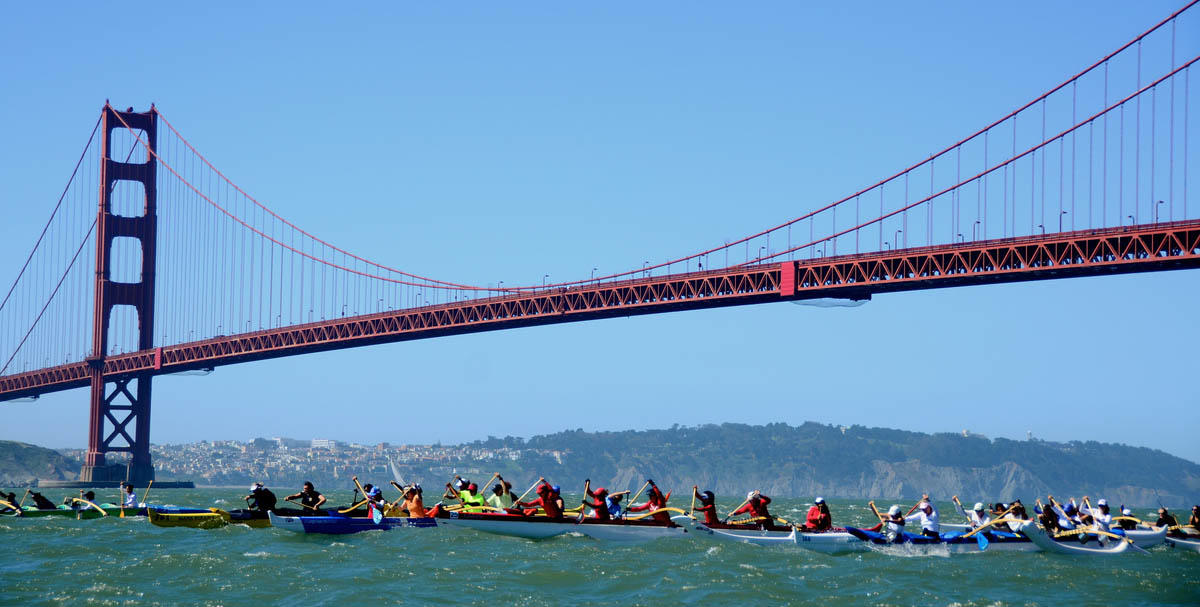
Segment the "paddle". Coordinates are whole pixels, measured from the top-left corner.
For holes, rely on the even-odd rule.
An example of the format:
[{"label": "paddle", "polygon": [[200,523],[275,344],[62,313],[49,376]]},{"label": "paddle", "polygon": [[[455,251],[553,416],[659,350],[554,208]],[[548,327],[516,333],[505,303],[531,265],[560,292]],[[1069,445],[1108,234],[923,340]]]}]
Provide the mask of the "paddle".
[{"label": "paddle", "polygon": [[[95,509],[101,513],[102,517],[108,516],[107,512],[94,503],[82,498],[72,498],[73,502],[81,502],[90,507]],[[77,511],[77,518],[81,517],[81,511]]]},{"label": "paddle", "polygon": [[150,480],[148,484],[146,492],[143,495],[142,505],[147,505],[149,504],[148,500],[148,496],[153,484],[154,480]]},{"label": "paddle", "polygon": [[881,523],[886,522],[885,517],[877,509],[873,501],[869,501],[868,504],[870,508],[879,519]]},{"label": "paddle", "polygon": [[[952,501],[957,505],[959,509],[964,512],[968,512],[959,499],[957,495],[952,496]],[[968,525],[974,524],[969,515],[964,515],[964,516]]]},{"label": "paddle", "polygon": [[[368,508],[372,522],[378,525],[382,522],[383,514],[376,505],[374,501],[368,497],[365,501],[369,503]],[[356,475],[351,478],[359,492],[366,496],[367,494],[358,480]]]},{"label": "paddle", "polygon": [[24,499],[25,500],[31,491],[32,490],[28,487],[25,493],[22,497],[17,506],[18,510],[19,509],[23,506]]},{"label": "paddle", "polygon": [[292,499],[288,499],[284,498],[289,502],[299,505],[303,507],[315,511],[319,510],[315,507],[311,506],[296,501]]},{"label": "paddle", "polygon": [[122,490],[118,487],[118,499],[116,502],[120,508],[120,513],[119,518],[125,518],[125,514],[124,510]]},{"label": "paddle", "polygon": [[586,517],[587,505],[587,500],[590,496],[590,479],[586,479],[583,492],[584,496],[584,503],[581,505],[579,515],[576,521],[577,524],[582,523]]},{"label": "paddle", "polygon": [[688,516],[694,519],[695,504],[696,498],[698,494],[698,486],[694,484],[692,498]]},{"label": "paddle", "polygon": [[631,499],[628,503],[628,505],[632,506],[640,496],[643,491],[651,484],[649,478],[647,480],[634,496]]},{"label": "paddle", "polygon": [[514,503],[523,501],[526,496],[532,491],[540,484],[545,481],[544,477],[539,477],[539,479],[532,484]]},{"label": "paddle", "polygon": [[[758,493],[754,492],[749,496],[741,503],[727,514],[724,520],[728,522],[728,518],[749,502],[752,497]],[[632,499],[631,502],[632,505]]]}]

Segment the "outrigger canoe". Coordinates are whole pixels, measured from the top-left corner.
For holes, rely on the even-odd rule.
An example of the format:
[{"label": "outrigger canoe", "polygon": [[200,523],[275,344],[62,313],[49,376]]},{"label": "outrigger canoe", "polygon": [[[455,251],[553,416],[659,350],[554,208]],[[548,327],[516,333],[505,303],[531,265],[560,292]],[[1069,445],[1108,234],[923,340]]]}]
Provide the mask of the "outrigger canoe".
[{"label": "outrigger canoe", "polygon": [[544,539],[568,533],[577,533],[601,540],[621,542],[640,542],[666,537],[681,537],[690,530],[672,521],[664,522],[651,518],[602,520],[591,518],[580,519],[572,517],[553,518],[542,515],[525,516],[505,513],[470,513],[439,510],[437,518],[440,525],[473,529],[484,532],[528,539]]},{"label": "outrigger canoe", "polygon": [[1123,535],[1133,541],[1134,545],[1144,549],[1150,548],[1163,543],[1167,534],[1167,526],[1147,529],[1141,528],[1137,528],[1130,530],[1123,530],[1116,528],[1112,529],[1113,533]]},{"label": "outrigger canoe", "polygon": [[[216,508],[185,511],[164,511],[153,508],[150,512],[149,517],[152,524],[163,527],[182,527],[208,529],[217,528],[232,524],[240,524],[255,528],[266,528],[272,526],[267,512],[243,509],[228,511]],[[295,509],[278,509],[281,515],[290,516],[301,515],[302,511]]]},{"label": "outrigger canoe", "polygon": [[960,532],[953,532],[933,537],[904,532],[894,542],[882,533],[848,526],[846,531],[862,541],[868,546],[882,547],[900,545],[934,547],[944,548],[951,553],[972,553],[984,550],[997,551],[1033,552],[1039,549],[1037,545],[1021,534],[993,530],[984,532],[987,542],[982,542],[974,536],[966,537]]},{"label": "outrigger canoe", "polygon": [[[77,508],[64,505],[60,505],[52,509],[23,508],[18,511],[8,510],[0,514],[2,516],[29,518],[56,516],[75,518],[78,511],[78,518],[87,520],[104,517],[98,510],[89,506]],[[109,516],[120,517],[123,511],[124,517],[147,516],[148,511],[157,510],[161,512],[207,512],[207,510],[184,508],[151,506],[129,507],[124,508],[110,503],[97,505]]]},{"label": "outrigger canoe", "polygon": [[269,521],[271,526],[293,532],[309,534],[350,534],[364,531],[385,530],[404,527],[421,528],[437,527],[436,519],[429,517],[385,517],[377,524],[371,518],[340,516],[285,516],[269,513]]},{"label": "outrigger canoe", "polygon": [[1200,552],[1200,537],[1174,537],[1168,536],[1165,539],[1165,544],[1172,548],[1188,551]]},{"label": "outrigger canoe", "polygon": [[1072,536],[1068,539],[1057,539],[1051,536],[1034,521],[1029,521],[1020,528],[1021,534],[1026,536],[1035,544],[1044,551],[1054,553],[1080,555],[1084,554],[1097,555],[1116,555],[1125,552],[1132,543],[1124,539],[1109,541],[1102,543],[1094,539],[1086,543],[1080,543],[1077,536]]}]

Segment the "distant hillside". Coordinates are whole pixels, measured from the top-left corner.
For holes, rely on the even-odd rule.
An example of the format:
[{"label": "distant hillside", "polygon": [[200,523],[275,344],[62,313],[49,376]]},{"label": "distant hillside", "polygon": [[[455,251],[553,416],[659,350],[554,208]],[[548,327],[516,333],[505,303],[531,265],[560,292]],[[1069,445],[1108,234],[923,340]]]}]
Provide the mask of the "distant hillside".
[{"label": "distant hillside", "polygon": [[1100,496],[1133,505],[1149,506],[1161,499],[1175,503],[1200,501],[1200,465],[1157,450],[1096,442],[1057,443],[965,437],[959,434],[930,434],[857,426],[845,429],[810,422],[797,427],[781,423],[762,426],[728,424],[658,430],[590,433],[579,430],[534,437],[528,440],[491,438],[474,444],[495,448],[505,446],[570,451],[558,460],[519,461],[522,469],[573,484],[586,476],[611,486],[636,488],[647,476],[664,486],[682,490],[696,484],[723,494],[738,494],[757,487],[768,494],[857,498],[914,498],[926,491],[942,500],[956,494],[968,501],[1043,496]]},{"label": "distant hillside", "polygon": [[82,462],[64,456],[57,451],[24,443],[11,441],[0,441],[0,486],[7,487],[35,485],[36,479],[72,480],[77,478]]}]

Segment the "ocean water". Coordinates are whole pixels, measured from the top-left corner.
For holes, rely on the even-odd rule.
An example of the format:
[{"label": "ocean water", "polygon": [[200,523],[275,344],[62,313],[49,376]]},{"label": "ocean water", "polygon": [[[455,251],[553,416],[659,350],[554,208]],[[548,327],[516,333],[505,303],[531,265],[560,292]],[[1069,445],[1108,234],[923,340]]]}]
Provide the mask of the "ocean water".
[{"label": "ocean water", "polygon": [[[695,536],[625,546],[569,535],[538,542],[449,528],[377,531],[345,536],[307,536],[279,530],[232,526],[211,530],[155,527],[144,518],[82,520],[53,517],[30,519],[0,518],[0,603],[18,605],[336,605],[344,607],[369,604],[623,605],[696,605],[761,604],[1001,606],[1019,605],[1200,605],[1200,554],[1157,547],[1148,555],[1128,553],[1117,557],[1079,557],[1031,553],[988,552],[951,556],[938,551],[825,555],[794,547],[760,547]],[[237,508],[245,491],[230,489],[152,490],[151,502],[184,506]],[[864,501],[830,500],[836,525],[865,525],[873,523]],[[806,501],[780,498],[771,506],[775,515],[802,520]],[[944,522],[957,522],[950,504],[940,504]],[[329,492],[332,502],[348,504],[350,492]]]}]

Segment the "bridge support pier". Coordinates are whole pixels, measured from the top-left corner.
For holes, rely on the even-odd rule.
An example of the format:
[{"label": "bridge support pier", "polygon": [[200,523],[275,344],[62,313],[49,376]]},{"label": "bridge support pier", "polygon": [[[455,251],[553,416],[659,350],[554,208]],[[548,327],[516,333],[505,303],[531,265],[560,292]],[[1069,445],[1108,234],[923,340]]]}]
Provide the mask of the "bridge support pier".
[{"label": "bridge support pier", "polygon": [[[103,372],[109,345],[109,329],[113,307],[130,306],[138,316],[136,350],[152,349],[157,220],[156,201],[156,160],[152,152],[156,149],[157,111],[152,107],[148,113],[120,112],[106,104],[103,110],[103,130],[99,204],[97,220],[97,244],[92,355],[87,359],[90,375],[90,401],[89,446],[79,480],[87,482],[127,480],[142,487],[155,477],[149,450],[149,438],[152,374],[108,379]],[[114,282],[111,273],[113,240],[119,237],[137,240],[141,247],[141,274],[139,283]],[[126,129],[141,137],[148,147],[144,162],[132,163],[112,159],[112,134],[115,129]],[[114,214],[112,195],[115,184],[121,181],[141,183],[145,196],[145,203],[140,216]],[[126,465],[106,463],[106,453],[127,452],[131,457]]]}]

